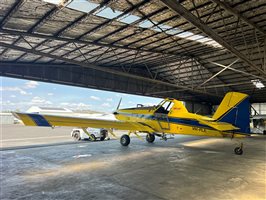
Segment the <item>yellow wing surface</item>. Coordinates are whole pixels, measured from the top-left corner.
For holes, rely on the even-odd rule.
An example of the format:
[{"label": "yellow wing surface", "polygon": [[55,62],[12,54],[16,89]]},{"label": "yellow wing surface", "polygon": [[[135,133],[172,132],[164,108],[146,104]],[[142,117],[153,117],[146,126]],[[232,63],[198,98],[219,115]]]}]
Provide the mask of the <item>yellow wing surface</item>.
[{"label": "yellow wing surface", "polygon": [[62,126],[79,127],[88,128],[86,127],[99,128],[113,128],[123,130],[139,131],[148,132],[154,132],[154,130],[150,127],[144,124],[136,122],[127,122],[115,120],[91,119],[93,118],[72,117],[64,116],[46,115],[27,113],[13,113],[14,116],[21,119],[26,126],[42,126],[47,127]]}]

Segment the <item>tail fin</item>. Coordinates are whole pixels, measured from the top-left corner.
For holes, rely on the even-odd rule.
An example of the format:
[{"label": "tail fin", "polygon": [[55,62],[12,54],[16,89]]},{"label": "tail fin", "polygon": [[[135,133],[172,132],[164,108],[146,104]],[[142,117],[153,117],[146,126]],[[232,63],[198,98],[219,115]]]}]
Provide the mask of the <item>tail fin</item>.
[{"label": "tail fin", "polygon": [[250,109],[249,111],[250,105],[249,100],[249,96],[245,94],[236,92],[230,92],[225,95],[225,96],[218,108],[213,116],[214,119],[220,122],[226,122],[231,124],[239,128],[240,133],[250,133],[250,118],[249,120],[250,114]]}]

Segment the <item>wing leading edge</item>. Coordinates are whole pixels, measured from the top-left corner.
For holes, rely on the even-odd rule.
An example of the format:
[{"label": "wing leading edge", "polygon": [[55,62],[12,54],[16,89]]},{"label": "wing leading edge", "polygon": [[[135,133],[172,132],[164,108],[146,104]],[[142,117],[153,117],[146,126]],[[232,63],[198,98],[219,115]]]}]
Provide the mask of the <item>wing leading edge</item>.
[{"label": "wing leading edge", "polygon": [[97,119],[78,117],[59,116],[51,115],[46,115],[27,113],[13,113],[14,116],[22,120],[25,125],[28,126],[40,126],[49,127],[60,126],[79,127],[88,128],[86,127],[99,128],[113,128],[121,130],[141,131],[146,132],[154,132],[154,130],[150,127],[144,124],[136,122],[127,122],[115,120],[109,120]]}]

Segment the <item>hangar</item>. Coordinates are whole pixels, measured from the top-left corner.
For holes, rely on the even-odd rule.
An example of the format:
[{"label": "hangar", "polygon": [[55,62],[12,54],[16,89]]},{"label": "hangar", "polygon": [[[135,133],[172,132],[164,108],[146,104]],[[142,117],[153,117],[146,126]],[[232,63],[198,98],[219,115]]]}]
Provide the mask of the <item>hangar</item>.
[{"label": "hangar", "polygon": [[[266,0],[238,0],[234,1],[210,0],[81,0],[5,0],[0,2],[0,70],[1,76],[39,81],[156,97],[171,97],[190,103],[192,112],[195,103],[207,106],[210,111],[211,106],[219,103],[226,92],[233,91],[242,92],[250,95],[252,103],[266,103],[265,79],[266,75]],[[237,158],[228,160],[228,155],[205,148],[206,143],[198,141],[189,144],[189,151],[173,141],[169,149],[165,143],[150,150],[146,147],[134,146],[125,154],[121,153],[119,148],[113,148],[112,141],[105,146],[113,151],[104,150],[95,143],[91,146],[106,154],[101,161],[90,160],[92,164],[83,161],[79,164],[71,160],[71,153],[88,152],[94,155],[92,150],[79,150],[80,146],[69,146],[71,152],[60,146],[55,147],[57,152],[63,152],[62,156],[51,149],[41,148],[36,156],[28,149],[15,153],[9,152],[3,154],[8,157],[5,177],[14,173],[8,170],[16,167],[16,162],[20,162],[35,169],[40,167],[39,171],[28,172],[24,177],[31,187],[23,184],[25,179],[19,179],[20,171],[15,178],[19,184],[18,191],[15,190],[12,180],[4,186],[6,198],[16,198],[17,191],[23,198],[50,198],[55,199],[76,198],[106,198],[105,193],[109,194],[109,199],[176,199],[178,194],[182,199],[219,199],[265,199],[265,178],[261,174],[265,173],[265,138],[262,143],[258,140],[252,140],[249,147],[254,149],[246,159]],[[218,149],[228,148],[229,143],[218,143]],[[79,181],[80,185],[74,184],[72,172],[79,173],[74,179]],[[90,185],[90,194],[84,193],[84,186]],[[108,155],[118,156],[118,160],[114,158],[106,162]],[[206,141],[212,147],[216,146],[216,141]],[[94,171],[85,176],[78,171]],[[39,181],[45,177],[45,182],[45,189]],[[195,143],[200,145],[200,151],[195,150]],[[26,173],[22,164],[18,170]],[[61,171],[49,171],[59,166]],[[80,193],[71,193],[70,187]],[[179,138],[186,144],[186,138]],[[97,175],[99,169],[105,170]],[[112,172],[112,166],[118,167]],[[31,163],[27,158],[36,161]],[[169,171],[165,170],[164,165],[168,167]],[[97,189],[94,184],[101,185]],[[34,186],[34,190],[26,190]],[[42,158],[50,156],[48,160]],[[68,184],[64,189],[64,182]],[[234,168],[239,165],[243,168]],[[155,176],[161,173],[162,177]],[[152,169],[154,173],[148,174]],[[43,171],[46,166],[48,171]],[[237,189],[232,191],[237,184]],[[128,172],[132,167],[136,168]],[[202,180],[206,181],[201,185]],[[222,176],[218,177],[219,172]]]}]

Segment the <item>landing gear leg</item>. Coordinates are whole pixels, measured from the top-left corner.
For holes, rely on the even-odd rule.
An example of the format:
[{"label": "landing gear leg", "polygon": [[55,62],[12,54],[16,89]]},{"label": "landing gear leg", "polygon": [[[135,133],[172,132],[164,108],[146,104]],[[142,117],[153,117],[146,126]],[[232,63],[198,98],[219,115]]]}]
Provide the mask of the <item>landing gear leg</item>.
[{"label": "landing gear leg", "polygon": [[161,137],[163,139],[161,140],[167,141],[167,136],[163,133]]},{"label": "landing gear leg", "polygon": [[[107,130],[109,131],[109,133],[115,138],[117,139],[117,137],[111,128]],[[110,140],[110,137],[108,137],[109,139],[107,140]]]},{"label": "landing gear leg", "polygon": [[241,143],[240,146],[235,148],[234,151],[236,155],[242,155],[243,153],[243,143]]},{"label": "landing gear leg", "polygon": [[96,139],[95,135],[89,133],[86,129],[87,128],[82,128],[85,133],[89,136],[89,140],[94,141],[96,141]]}]

